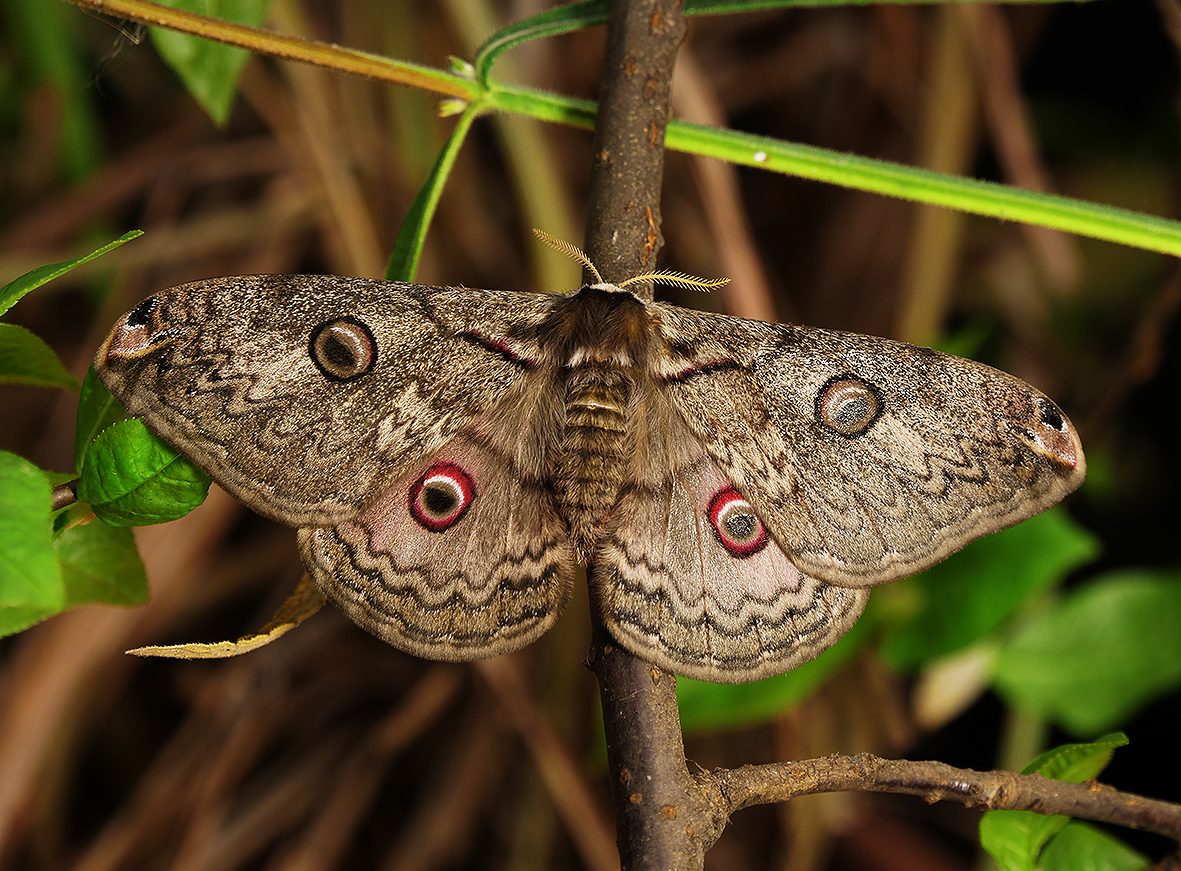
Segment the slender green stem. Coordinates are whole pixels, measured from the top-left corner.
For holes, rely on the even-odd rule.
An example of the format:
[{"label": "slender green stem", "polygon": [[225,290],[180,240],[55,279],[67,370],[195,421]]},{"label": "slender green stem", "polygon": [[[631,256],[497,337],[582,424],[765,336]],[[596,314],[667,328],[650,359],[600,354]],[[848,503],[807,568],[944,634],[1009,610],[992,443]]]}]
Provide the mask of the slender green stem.
[{"label": "slender green stem", "polygon": [[1062,196],[1033,192],[989,182],[964,178],[770,138],[675,121],[669,126],[666,142],[671,149],[714,157],[738,164],[929,204],[946,206],[970,213],[1032,224],[1173,255],[1181,255],[1181,222]]},{"label": "slender green stem", "polygon": [[417,88],[446,96],[470,101],[479,98],[481,87],[467,76],[336,45],[264,30],[163,6],[144,0],[66,0],[99,15],[108,15],[168,29],[247,49],[253,53],[309,63],[330,69]]},{"label": "slender green stem", "polygon": [[[490,72],[497,59],[508,50],[527,42],[573,32],[607,23],[607,0],[580,0],[549,9],[508,25],[495,33],[478,48],[474,62],[477,80],[487,87],[491,84]],[[698,16],[742,13],[793,8],[874,5],[927,5],[981,2],[986,0],[685,0],[683,16]],[[1020,4],[1061,2],[1061,0],[993,0],[1000,3]]]},{"label": "slender green stem", "polygon": [[[674,121],[667,128],[666,146],[677,151],[714,157],[741,165],[1011,221],[1017,221],[1181,257],[1181,222],[1075,199],[1032,192],[750,134]],[[145,0],[69,0],[83,8],[234,44],[258,53],[307,62],[384,81],[411,86],[493,110],[514,113],[539,120],[591,129],[597,104],[531,89],[503,85],[485,77],[491,64],[500,53],[531,38],[589,25],[603,4],[596,2],[576,3],[508,27],[486,42],[477,55],[485,73],[449,72],[337,46],[274,33],[163,7]],[[731,4],[714,0],[688,0],[688,12],[695,14],[802,5],[839,5],[871,0],[743,0]],[[469,125],[475,113],[460,120]],[[1009,0],[1013,2],[1046,2],[1042,0]]]}]

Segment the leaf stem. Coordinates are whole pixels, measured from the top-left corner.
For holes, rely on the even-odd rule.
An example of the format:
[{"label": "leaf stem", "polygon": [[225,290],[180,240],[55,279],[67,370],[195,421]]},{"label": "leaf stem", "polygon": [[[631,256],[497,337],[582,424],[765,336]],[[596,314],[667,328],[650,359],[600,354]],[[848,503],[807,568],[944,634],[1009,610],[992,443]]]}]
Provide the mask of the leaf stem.
[{"label": "leaf stem", "polygon": [[251,27],[182,10],[165,7],[147,0],[66,0],[94,13],[127,19],[151,26],[162,27],[246,49],[254,53],[313,64],[386,82],[414,87],[453,98],[473,100],[480,96],[481,87],[469,77],[431,67],[336,45]]}]

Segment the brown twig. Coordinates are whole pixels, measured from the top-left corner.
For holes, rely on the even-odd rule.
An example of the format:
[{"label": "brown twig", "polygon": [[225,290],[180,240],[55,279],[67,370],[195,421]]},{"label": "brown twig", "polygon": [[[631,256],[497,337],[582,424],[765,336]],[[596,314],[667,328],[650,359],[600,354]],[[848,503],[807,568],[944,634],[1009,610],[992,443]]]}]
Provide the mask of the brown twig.
[{"label": "brown twig", "polygon": [[[615,0],[611,3],[588,208],[586,250],[605,278],[614,282],[652,268],[661,243],[659,224],[664,132],[667,121],[673,61],[684,31],[677,0]],[[720,832],[725,819],[714,812],[686,768],[675,691],[675,678],[638,660],[614,644],[602,625],[592,590],[595,630],[590,661],[599,681],[622,866],[633,869],[701,868],[705,850]]]},{"label": "brown twig", "polygon": [[678,0],[611,0],[600,102],[594,137],[587,220],[586,251],[606,280],[616,281],[654,268],[654,260],[662,242],[660,234],[660,198],[665,130],[668,120],[673,62],[685,28]]},{"label": "brown twig", "polygon": [[51,504],[51,510],[56,511],[74,504],[77,500],[77,491],[78,479],[73,479],[56,486],[52,489]]},{"label": "brown twig", "polygon": [[1156,833],[1181,841],[1181,806],[1124,792],[1099,783],[1068,783],[1037,776],[1001,771],[973,771],[931,761],[886,760],[868,753],[851,756],[834,756],[797,762],[746,766],[737,769],[710,771],[699,778],[707,787],[719,790],[731,812],[755,805],[784,801],[798,796],[835,791],[881,792],[919,796],[929,803],[948,800],[981,810],[1010,809],[1032,810],[1044,814],[1062,814]]}]

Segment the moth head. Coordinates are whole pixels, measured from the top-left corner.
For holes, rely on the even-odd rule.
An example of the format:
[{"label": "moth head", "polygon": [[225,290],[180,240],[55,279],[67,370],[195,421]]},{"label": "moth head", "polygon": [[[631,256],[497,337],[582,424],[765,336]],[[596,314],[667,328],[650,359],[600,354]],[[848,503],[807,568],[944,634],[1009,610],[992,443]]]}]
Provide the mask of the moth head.
[{"label": "moth head", "polygon": [[[654,282],[694,290],[707,291],[729,284],[730,278],[706,279],[671,270],[659,270],[630,277],[616,284],[605,281],[596,266],[586,253],[579,247],[537,228],[533,228],[532,232],[537,239],[547,246],[580,264],[595,280],[589,287],[607,292],[629,292],[636,296],[636,291],[626,289],[649,282]],[[647,298],[651,299],[650,293]]]}]

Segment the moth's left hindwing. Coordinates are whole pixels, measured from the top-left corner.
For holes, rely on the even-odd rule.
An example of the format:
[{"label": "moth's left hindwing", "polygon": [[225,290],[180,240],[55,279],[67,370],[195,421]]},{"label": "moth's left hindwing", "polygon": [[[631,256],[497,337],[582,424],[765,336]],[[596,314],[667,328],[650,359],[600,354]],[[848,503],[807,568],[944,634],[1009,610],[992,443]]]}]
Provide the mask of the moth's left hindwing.
[{"label": "moth's left hindwing", "polygon": [[487,336],[524,334],[547,316],[552,299],[539,295],[428,287],[358,279],[274,275],[215,279],[176,287],[145,300],[118,322],[95,360],[98,373],[124,405],[256,511],[290,525],[325,525],[357,515],[391,482],[452,439],[467,423],[505,401],[518,402],[537,349],[525,337],[515,347],[491,345]]}]

